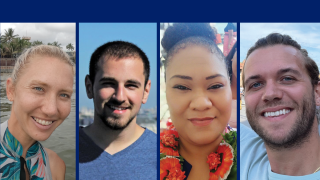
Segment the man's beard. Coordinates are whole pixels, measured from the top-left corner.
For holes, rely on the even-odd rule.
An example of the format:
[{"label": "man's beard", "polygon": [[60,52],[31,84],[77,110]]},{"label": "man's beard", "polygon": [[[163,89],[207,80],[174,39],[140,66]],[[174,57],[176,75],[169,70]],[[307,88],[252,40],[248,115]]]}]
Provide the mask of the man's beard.
[{"label": "man's beard", "polygon": [[100,115],[100,118],[104,124],[108,127],[113,130],[122,130],[126,128],[133,120],[136,116],[136,115],[132,117],[130,117],[126,124],[121,124],[120,122],[120,118],[122,118],[113,114],[110,118],[110,116],[108,117],[104,115]]},{"label": "man's beard", "polygon": [[[109,113],[104,109],[102,113],[98,115],[104,124],[108,127],[113,130],[122,130],[129,126],[132,121],[134,120],[137,115],[138,114],[134,114],[134,115],[129,117],[129,119],[126,119],[125,124],[122,124],[121,122],[121,118],[124,118],[121,115],[113,113]],[[108,105],[106,104],[105,103],[104,108],[108,108]],[[132,109],[132,106],[128,105],[125,105],[129,107],[129,109]],[[123,120],[122,121],[123,123]]]},{"label": "man's beard", "polygon": [[[304,96],[303,99],[302,105],[297,104],[299,103],[294,102],[295,106],[294,111],[295,109],[297,115],[296,120],[289,131],[286,136],[281,139],[276,139],[271,136],[273,135],[269,133],[268,130],[261,126],[260,122],[258,122],[261,116],[258,112],[257,107],[252,113],[252,110],[246,109],[247,118],[252,128],[264,141],[267,146],[273,149],[277,150],[299,147],[310,135],[314,122],[315,115],[316,111],[315,112],[316,107],[314,94],[312,90],[311,97]],[[283,103],[280,101],[274,100],[266,105],[266,107],[275,106]]]}]

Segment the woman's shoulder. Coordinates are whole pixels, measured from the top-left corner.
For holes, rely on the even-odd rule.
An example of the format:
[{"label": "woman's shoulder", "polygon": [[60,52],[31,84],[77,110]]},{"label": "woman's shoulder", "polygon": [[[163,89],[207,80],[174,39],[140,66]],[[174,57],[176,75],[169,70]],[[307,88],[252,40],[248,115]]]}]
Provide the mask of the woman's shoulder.
[{"label": "woman's shoulder", "polygon": [[45,148],[46,151],[48,155],[49,159],[50,168],[53,180],[54,179],[64,179],[65,177],[66,166],[63,160],[53,151],[47,148]]}]

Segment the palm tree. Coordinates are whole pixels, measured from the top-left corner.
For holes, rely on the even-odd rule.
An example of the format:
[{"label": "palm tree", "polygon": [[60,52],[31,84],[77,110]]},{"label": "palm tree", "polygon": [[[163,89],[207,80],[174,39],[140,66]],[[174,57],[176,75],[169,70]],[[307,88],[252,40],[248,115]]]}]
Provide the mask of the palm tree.
[{"label": "palm tree", "polygon": [[5,54],[5,49],[3,44],[1,42],[0,45],[0,58],[3,58]]},{"label": "palm tree", "polygon": [[15,44],[15,45],[17,49],[17,53],[18,53],[20,54],[25,48],[29,48],[31,45],[32,44],[28,41],[24,39],[19,38],[15,38],[11,43]]},{"label": "palm tree", "polygon": [[44,43],[41,41],[35,40],[37,41],[33,41],[32,44],[32,46],[42,45]]},{"label": "palm tree", "polygon": [[72,43],[69,43],[66,47],[66,49],[70,50],[68,51],[73,51],[74,49],[74,47]]},{"label": "palm tree", "polygon": [[59,41],[55,41],[52,43],[48,43],[48,45],[57,46],[55,47],[63,48],[60,46],[62,45],[57,42]]},{"label": "palm tree", "polygon": [[1,41],[4,43],[10,43],[13,39],[17,37],[19,35],[14,35],[14,29],[10,28],[7,30],[6,29],[4,35],[1,36]]},{"label": "palm tree", "polygon": [[13,54],[17,54],[19,51],[19,44],[17,43],[4,43],[3,46],[5,55],[10,57],[11,58],[15,55]]}]

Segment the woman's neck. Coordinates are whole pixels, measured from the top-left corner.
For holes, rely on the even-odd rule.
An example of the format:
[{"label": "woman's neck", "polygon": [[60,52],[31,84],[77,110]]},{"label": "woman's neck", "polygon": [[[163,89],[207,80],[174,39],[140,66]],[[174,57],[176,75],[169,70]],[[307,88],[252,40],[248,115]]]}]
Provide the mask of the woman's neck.
[{"label": "woman's neck", "polygon": [[23,149],[23,152],[22,157],[26,157],[27,150],[37,141],[33,139],[27,134],[25,132],[16,118],[13,112],[14,111],[11,111],[11,115],[8,121],[8,127],[9,131],[20,143]]},{"label": "woman's neck", "polygon": [[192,165],[194,165],[198,163],[202,163],[200,164],[206,163],[207,159],[207,157],[211,152],[215,152],[217,149],[222,140],[222,136],[219,136],[215,141],[209,144],[198,146],[200,145],[194,144],[193,144],[185,140],[180,137],[179,146],[179,151],[180,155],[184,158]]}]

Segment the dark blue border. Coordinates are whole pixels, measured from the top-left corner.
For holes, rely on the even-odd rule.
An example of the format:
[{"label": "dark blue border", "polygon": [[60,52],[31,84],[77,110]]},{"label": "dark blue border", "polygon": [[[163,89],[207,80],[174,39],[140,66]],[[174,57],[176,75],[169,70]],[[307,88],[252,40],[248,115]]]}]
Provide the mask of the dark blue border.
[{"label": "dark blue border", "polygon": [[241,61],[240,58],[240,24],[241,23],[237,22],[237,71],[238,69],[237,74],[238,74],[237,77],[237,179],[240,179],[240,143],[240,97],[240,61]]},{"label": "dark blue border", "polygon": [[76,23],[76,178],[77,180],[79,179],[78,175],[79,175],[78,171],[79,173],[79,23]]},{"label": "dark blue border", "polygon": [[160,143],[160,41],[160,24],[158,21],[157,26],[157,55],[158,57],[156,58],[158,62],[157,69],[157,105],[157,137],[158,135],[157,142],[157,147],[158,145],[157,152],[157,179],[160,179]]}]

